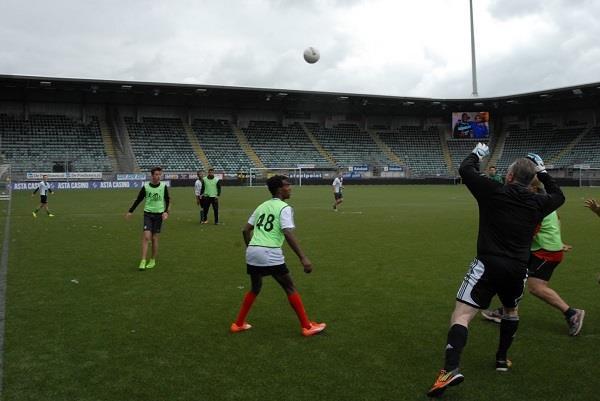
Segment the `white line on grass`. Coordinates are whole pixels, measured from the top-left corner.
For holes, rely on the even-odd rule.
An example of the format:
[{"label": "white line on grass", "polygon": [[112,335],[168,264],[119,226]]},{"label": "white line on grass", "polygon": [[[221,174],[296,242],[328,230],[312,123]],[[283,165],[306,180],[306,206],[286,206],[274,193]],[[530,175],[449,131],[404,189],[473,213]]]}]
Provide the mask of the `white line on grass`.
[{"label": "white line on grass", "polygon": [[3,390],[2,384],[3,382],[4,348],[5,320],[6,313],[5,309],[6,291],[7,282],[6,284],[9,250],[9,245],[11,206],[12,197],[9,197],[7,208],[6,223],[5,221],[4,235],[2,249],[2,253],[0,257],[0,397],[2,396]]}]

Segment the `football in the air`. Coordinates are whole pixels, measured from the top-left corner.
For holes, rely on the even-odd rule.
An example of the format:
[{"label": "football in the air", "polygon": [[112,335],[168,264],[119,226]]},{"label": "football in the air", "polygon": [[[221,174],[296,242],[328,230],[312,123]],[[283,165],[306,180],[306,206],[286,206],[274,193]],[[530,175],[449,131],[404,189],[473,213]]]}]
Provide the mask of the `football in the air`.
[{"label": "football in the air", "polygon": [[304,58],[307,63],[312,64],[316,63],[320,58],[320,54],[318,50],[316,48],[312,47],[307,47],[309,48],[305,49],[304,54],[303,53]]}]

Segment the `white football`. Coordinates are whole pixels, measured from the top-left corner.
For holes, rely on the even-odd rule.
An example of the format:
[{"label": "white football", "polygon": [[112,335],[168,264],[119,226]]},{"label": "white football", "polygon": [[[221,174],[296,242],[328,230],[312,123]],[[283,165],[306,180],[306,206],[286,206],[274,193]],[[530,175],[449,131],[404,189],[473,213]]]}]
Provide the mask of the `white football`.
[{"label": "white football", "polygon": [[312,47],[308,47],[307,50],[306,48],[303,55],[306,62],[312,64],[316,63],[320,58],[320,54],[318,50],[316,48]]}]

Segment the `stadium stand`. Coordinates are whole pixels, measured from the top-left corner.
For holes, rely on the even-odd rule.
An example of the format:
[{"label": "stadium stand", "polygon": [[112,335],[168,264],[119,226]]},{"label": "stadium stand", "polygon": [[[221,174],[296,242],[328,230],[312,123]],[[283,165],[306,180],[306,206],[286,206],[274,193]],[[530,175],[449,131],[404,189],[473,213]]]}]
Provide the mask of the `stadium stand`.
[{"label": "stadium stand", "polygon": [[600,127],[592,127],[574,147],[555,161],[555,165],[561,167],[571,166],[575,164],[588,164],[592,167],[596,168],[600,168]]},{"label": "stadium stand", "polygon": [[583,131],[585,127],[576,127],[560,128],[550,123],[541,123],[535,125],[529,129],[512,126],[507,133],[506,139],[503,152],[496,165],[499,172],[505,174],[508,167],[515,159],[526,156],[527,152],[534,152],[538,154],[545,160],[550,160],[555,157],[570,143],[578,137]]},{"label": "stadium stand", "polygon": [[212,167],[219,171],[231,173],[235,173],[239,171],[247,171],[251,167],[255,167],[253,163],[248,157],[241,147],[228,120],[199,119],[195,119],[192,123],[192,128],[198,139],[199,143],[206,155]]},{"label": "stadium stand", "polygon": [[143,118],[142,122],[136,122],[130,117],[125,117],[124,119],[138,166],[143,170],[147,170],[155,166],[160,166],[169,171],[193,171],[198,169],[202,164],[196,156],[188,139],[180,119],[174,118]]},{"label": "stadium stand", "polygon": [[19,117],[4,114],[0,114],[0,140],[2,151],[7,162],[11,163],[13,173],[24,173],[30,171],[39,171],[52,172],[59,164],[66,165],[68,170],[78,172],[87,171],[104,172],[111,171],[111,164],[106,154],[103,143],[97,118],[92,116],[87,124],[62,115],[32,115],[26,120]]},{"label": "stadium stand", "polygon": [[396,164],[389,160],[369,135],[354,124],[339,124],[331,128],[325,128],[316,123],[305,123],[306,126],[313,134],[321,144],[325,150],[331,154],[338,164],[338,167],[343,167],[361,165],[375,165],[379,166]]},{"label": "stadium stand", "polygon": [[311,164],[317,167],[333,167],[318,151],[308,137],[299,123],[295,123],[288,126],[283,126],[276,122],[270,121],[250,121],[249,127],[242,129],[250,144],[265,166],[282,168],[289,167],[295,167],[299,164]]},{"label": "stadium stand", "polygon": [[432,127],[424,131],[419,126],[403,126],[398,129],[391,131],[377,131],[380,138],[388,147],[404,161],[412,177],[427,176],[448,175],[448,170],[443,156],[442,145],[437,127]]},{"label": "stadium stand", "polygon": [[457,173],[461,163],[465,158],[474,148],[478,142],[489,144],[487,140],[475,139],[454,139],[452,138],[447,141],[448,146],[451,156],[453,168],[455,171]]}]

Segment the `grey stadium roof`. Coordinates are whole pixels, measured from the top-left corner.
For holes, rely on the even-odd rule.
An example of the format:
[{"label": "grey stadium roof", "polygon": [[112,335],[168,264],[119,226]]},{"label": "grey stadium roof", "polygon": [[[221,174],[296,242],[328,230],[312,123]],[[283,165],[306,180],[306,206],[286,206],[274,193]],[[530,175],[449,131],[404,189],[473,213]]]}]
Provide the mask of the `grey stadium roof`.
[{"label": "grey stadium roof", "polygon": [[350,93],[317,92],[270,88],[258,88],[203,85],[64,78],[8,75],[0,75],[0,101],[20,101],[89,103],[199,107],[216,107],[236,110],[255,109],[289,112],[300,112],[315,111],[372,115],[443,115],[453,110],[477,111],[484,110],[511,113],[554,111],[564,111],[570,109],[595,108],[600,104],[600,83],[593,83],[563,88],[499,97],[451,99],[369,95]]}]

